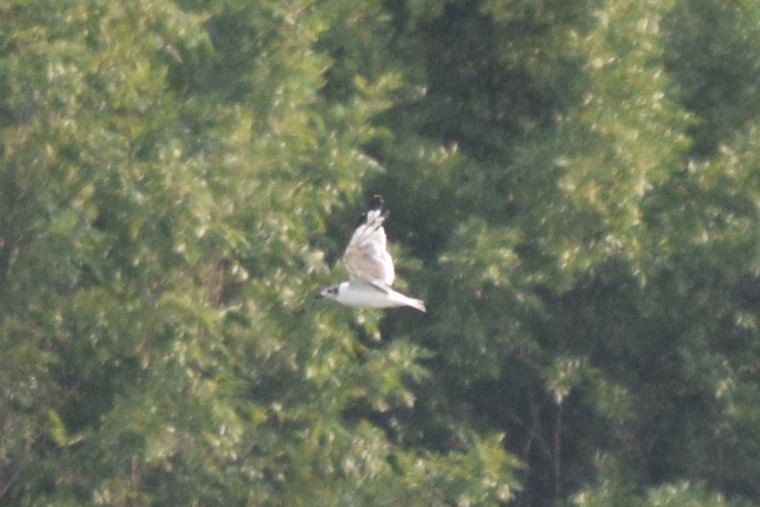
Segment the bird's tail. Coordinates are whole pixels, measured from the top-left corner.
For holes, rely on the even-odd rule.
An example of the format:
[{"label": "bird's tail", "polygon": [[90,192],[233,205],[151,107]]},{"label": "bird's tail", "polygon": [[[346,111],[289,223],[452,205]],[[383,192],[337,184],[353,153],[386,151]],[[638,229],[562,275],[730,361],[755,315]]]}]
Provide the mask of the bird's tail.
[{"label": "bird's tail", "polygon": [[392,303],[387,306],[409,306],[422,312],[426,312],[426,308],[423,300],[418,299],[407,296],[390,288],[390,287],[382,285],[375,285],[375,287],[379,288],[387,293]]},{"label": "bird's tail", "polygon": [[423,300],[407,297],[407,305],[424,313],[426,310],[425,304]]}]

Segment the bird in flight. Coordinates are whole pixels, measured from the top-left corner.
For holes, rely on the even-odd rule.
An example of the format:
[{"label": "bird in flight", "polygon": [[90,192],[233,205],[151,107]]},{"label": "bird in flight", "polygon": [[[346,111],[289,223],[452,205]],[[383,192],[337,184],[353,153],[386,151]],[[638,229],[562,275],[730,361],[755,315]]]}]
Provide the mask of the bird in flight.
[{"label": "bird in flight", "polygon": [[383,212],[384,202],[380,195],[375,195],[370,202],[369,209],[362,214],[342,258],[349,273],[349,280],[328,287],[321,291],[320,295],[348,306],[364,308],[384,308],[406,306],[425,312],[426,308],[422,300],[409,297],[396,291],[391,288],[395,275],[393,261],[387,249],[383,223],[389,214]]}]

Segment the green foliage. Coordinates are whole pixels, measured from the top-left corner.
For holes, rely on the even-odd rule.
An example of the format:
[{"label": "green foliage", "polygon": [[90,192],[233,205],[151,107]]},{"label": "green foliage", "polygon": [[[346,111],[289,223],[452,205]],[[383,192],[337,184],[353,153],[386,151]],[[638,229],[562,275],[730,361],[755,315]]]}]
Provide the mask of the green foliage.
[{"label": "green foliage", "polygon": [[[0,504],[207,505],[746,505],[757,503],[760,408],[757,337],[760,266],[757,79],[758,9],[751,2],[590,0],[583,2],[510,0],[349,2],[345,1],[68,0],[0,4],[0,458]],[[430,313],[356,311],[315,299],[318,288],[346,275],[336,264],[366,195],[383,193],[392,213],[386,225],[402,289],[425,298]]]},{"label": "green foliage", "polygon": [[571,505],[587,507],[627,506],[634,507],[649,507],[686,506],[691,507],[726,506],[740,507],[752,505],[746,502],[738,500],[727,500],[724,495],[709,492],[703,483],[692,484],[687,481],[675,483],[664,484],[655,488],[650,488],[643,494],[637,494],[629,471],[608,456],[599,456],[597,460],[599,471],[598,485],[593,488],[586,488],[572,497]]},{"label": "green foliage", "polygon": [[355,332],[378,337],[376,317],[356,321],[350,313],[311,302],[319,283],[330,279],[318,243],[334,251],[337,244],[324,244],[325,216],[359,189],[364,175],[379,167],[361,148],[382,133],[369,120],[390,104],[390,93],[399,86],[399,76],[391,72],[362,73],[350,65],[331,77],[345,91],[324,93],[331,57],[318,47],[329,30],[347,24],[358,8],[336,2],[332,11],[305,4],[229,2],[198,11],[197,5],[148,0],[141,2],[78,2],[16,5],[3,7],[2,86],[2,286],[2,443],[0,497],[10,503],[195,504],[357,505],[438,498],[494,504],[511,496],[513,463],[496,439],[482,440],[470,429],[472,444],[447,452],[401,445],[377,419],[415,405],[414,386],[425,380],[424,349],[401,337],[382,348],[357,340]]},{"label": "green foliage", "polygon": [[692,126],[691,131],[694,141],[693,152],[699,156],[713,155],[721,143],[728,142],[733,136],[733,132],[758,115],[758,89],[756,85],[760,76],[760,28],[760,10],[754,2],[717,2],[700,0],[696,1],[679,1],[665,23],[668,34],[665,45],[667,66],[672,71],[678,87],[678,97],[699,121]]},{"label": "green foliage", "polygon": [[[408,204],[394,215],[415,226],[414,234],[400,231],[429,266],[431,314],[436,320],[424,333],[424,343],[438,352],[429,362],[438,385],[422,403],[447,406],[478,427],[506,428],[508,446],[528,463],[518,505],[546,505],[581,487],[598,472],[593,466],[597,451],[609,452],[627,472],[609,477],[615,496],[600,505],[638,504],[645,487],[684,478],[733,495],[758,496],[747,475],[753,438],[739,430],[743,423],[726,419],[727,378],[740,382],[747,402],[735,407],[734,417],[753,419],[752,398],[747,361],[754,357],[754,309],[757,260],[755,162],[747,158],[756,144],[751,106],[724,122],[726,133],[702,125],[729,112],[730,100],[701,101],[683,85],[732,86],[709,72],[709,65],[750,69],[729,62],[752,59],[752,7],[708,2],[671,4],[623,2],[598,3],[502,2],[440,3],[421,14],[417,4],[393,9],[405,30],[395,48],[402,55],[420,54],[424,62],[406,73],[423,87],[410,88],[403,104],[382,118],[395,130],[404,132],[402,143],[379,145],[378,156],[391,171],[376,178],[382,190]],[[698,131],[732,140],[715,159],[700,164],[687,158],[702,149]],[[735,13],[697,26],[716,26],[708,33],[678,30],[699,9]],[[727,61],[693,49],[705,40],[728,40],[737,49]],[[716,438],[729,427],[741,432],[731,437],[746,453]],[[742,89],[751,94],[750,75],[742,74]],[[702,69],[697,83],[683,69]]]}]

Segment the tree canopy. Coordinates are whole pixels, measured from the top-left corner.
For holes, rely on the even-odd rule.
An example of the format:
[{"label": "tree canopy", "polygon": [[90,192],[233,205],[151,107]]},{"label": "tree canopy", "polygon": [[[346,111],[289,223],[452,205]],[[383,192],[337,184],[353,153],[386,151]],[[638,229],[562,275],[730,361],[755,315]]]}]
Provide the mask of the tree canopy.
[{"label": "tree canopy", "polygon": [[[745,506],[760,503],[760,339],[760,227],[760,5],[744,1],[389,0],[378,2],[288,0],[10,0],[0,10],[0,505],[285,505]],[[386,225],[402,289],[426,299],[428,312],[351,310],[316,298],[320,288],[347,276],[339,260],[356,218],[372,194],[382,194],[391,213]]]}]

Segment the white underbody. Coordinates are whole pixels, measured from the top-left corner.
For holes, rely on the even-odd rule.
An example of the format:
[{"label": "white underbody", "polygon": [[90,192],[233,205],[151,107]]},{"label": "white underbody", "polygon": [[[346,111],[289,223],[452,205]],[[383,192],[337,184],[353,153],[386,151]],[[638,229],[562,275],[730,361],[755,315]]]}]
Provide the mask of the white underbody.
[{"label": "white underbody", "polygon": [[349,306],[365,308],[384,308],[404,306],[409,306],[424,312],[425,310],[424,303],[420,300],[408,297],[388,287],[368,283],[358,280],[353,280],[349,282],[342,282],[339,286],[338,294],[336,300],[340,303]]}]

